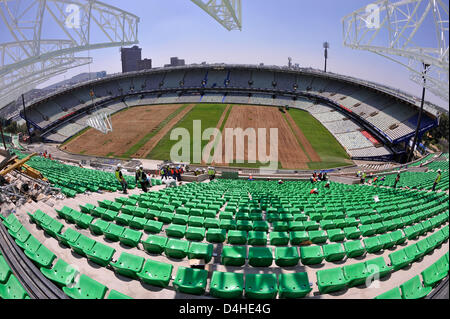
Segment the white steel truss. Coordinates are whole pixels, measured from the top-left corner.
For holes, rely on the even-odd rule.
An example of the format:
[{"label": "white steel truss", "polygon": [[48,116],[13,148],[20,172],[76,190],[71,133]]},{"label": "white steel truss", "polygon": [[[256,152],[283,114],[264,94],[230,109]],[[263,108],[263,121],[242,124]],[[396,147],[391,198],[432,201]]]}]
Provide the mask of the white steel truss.
[{"label": "white steel truss", "polygon": [[96,112],[96,113],[89,117],[86,123],[89,126],[103,133],[104,134],[106,134],[113,131],[111,119],[111,115],[109,113],[105,112]]},{"label": "white steel truss", "polygon": [[[343,27],[344,45],[351,48],[370,51],[385,57],[406,67],[411,73],[411,79],[423,87],[426,79],[425,87],[438,96],[447,101],[449,100],[449,22],[448,1],[436,0],[402,0],[398,1],[384,0],[379,0],[344,17],[342,21]],[[430,65],[424,76],[423,64]]]},{"label": "white steel truss", "polygon": [[0,47],[0,108],[30,89],[56,75],[62,73],[71,68],[92,62],[92,58],[84,57],[77,57],[76,54],[85,51],[111,47],[132,45],[138,43],[138,17],[120,9],[95,0],[0,0],[0,29],[2,33],[2,40],[7,39]]},{"label": "white steel truss", "polygon": [[241,0],[190,0],[197,5],[205,11],[224,27],[229,31],[234,30],[242,30],[242,13]]}]

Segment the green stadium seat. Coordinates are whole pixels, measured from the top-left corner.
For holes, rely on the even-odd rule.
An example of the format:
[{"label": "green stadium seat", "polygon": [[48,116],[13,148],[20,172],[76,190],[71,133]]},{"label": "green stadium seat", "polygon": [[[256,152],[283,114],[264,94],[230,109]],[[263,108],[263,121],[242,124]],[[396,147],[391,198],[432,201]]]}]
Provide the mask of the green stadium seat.
[{"label": "green stadium seat", "polygon": [[433,287],[440,281],[448,275],[449,269],[449,265],[448,261],[445,256],[443,256],[430,266],[424,270],[421,274],[423,279],[423,283],[425,287]]},{"label": "green stadium seat", "polygon": [[243,293],[244,285],[244,275],[239,273],[214,271],[212,275],[210,286],[210,292],[211,296],[218,298],[241,298]]},{"label": "green stadium seat", "polygon": [[63,292],[68,296],[73,299],[103,299],[108,289],[107,287],[91,278],[81,273],[79,280],[74,287],[63,287]]},{"label": "green stadium seat", "polygon": [[365,225],[360,225],[359,228],[360,231],[362,236],[364,237],[371,236],[375,234],[376,234],[376,229],[373,228],[372,224],[369,224]]},{"label": "green stadium seat", "polygon": [[414,261],[415,261],[421,258],[423,255],[418,248],[416,244],[412,244],[404,248],[403,249],[408,257],[413,259],[411,260]]},{"label": "green stadium seat", "polygon": [[197,227],[204,227],[204,224],[205,218],[200,216],[192,216],[188,218],[188,222],[186,223],[190,226]]},{"label": "green stadium seat", "polygon": [[305,231],[293,231],[289,233],[291,246],[292,245],[299,245],[305,242],[309,242],[309,236],[307,232]]},{"label": "green stadium seat", "polygon": [[373,237],[364,238],[363,241],[365,248],[368,253],[374,253],[379,251],[383,248],[383,244],[377,236]]},{"label": "green stadium seat", "polygon": [[274,232],[270,232],[270,244],[276,246],[284,246],[288,244],[289,242],[289,234],[288,232],[284,232],[272,231]]},{"label": "green stadium seat", "polygon": [[272,299],[276,298],[278,291],[277,277],[276,274],[245,274],[245,297],[253,299]]},{"label": "green stadium seat", "polygon": [[164,223],[164,224],[168,224],[172,223],[173,217],[175,215],[174,213],[166,212],[161,212],[161,213],[158,218],[158,221],[160,221]]},{"label": "green stadium seat", "polygon": [[248,244],[250,245],[261,246],[265,246],[267,243],[267,232],[259,231],[251,231],[249,232],[248,233]]},{"label": "green stadium seat", "polygon": [[27,257],[30,259],[40,267],[49,268],[52,264],[55,259],[56,259],[56,255],[53,252],[43,245],[40,245],[38,249],[34,252],[30,252],[26,250],[24,251]]},{"label": "green stadium seat", "polygon": [[429,253],[433,250],[433,246],[431,245],[427,239],[428,238],[424,238],[416,243],[417,247],[420,252],[420,255],[424,256],[425,255]]},{"label": "green stadium seat", "polygon": [[149,219],[144,226],[144,230],[149,232],[152,233],[156,234],[161,232],[163,225],[163,223],[158,221],[152,220]]},{"label": "green stadium seat", "polygon": [[67,228],[65,232],[62,234],[57,234],[57,238],[60,242],[66,246],[69,246],[77,241],[81,234],[75,230],[71,228]]},{"label": "green stadium seat", "polygon": [[342,260],[346,255],[346,253],[344,247],[340,244],[329,244],[327,245],[323,245],[322,247],[324,256],[326,261],[332,262]]},{"label": "green stadium seat", "polygon": [[74,281],[77,271],[74,267],[70,265],[63,260],[62,259],[58,259],[51,269],[45,268],[44,267],[40,268],[41,273],[47,278],[49,279],[60,287],[68,286]]},{"label": "green stadium seat", "polygon": [[113,268],[115,272],[119,274],[129,278],[138,279],[137,273],[141,271],[145,260],[143,257],[130,254],[123,251],[116,262],[110,262],[111,267]]},{"label": "green stadium seat", "polygon": [[317,283],[320,293],[323,294],[338,291],[344,289],[348,282],[348,281],[344,276],[342,268],[338,267],[336,268],[327,269],[323,270],[320,270],[316,272],[317,279]]},{"label": "green stadium seat", "polygon": [[75,220],[76,225],[78,225],[81,229],[85,229],[89,228],[90,225],[94,219],[95,218],[91,216],[86,214],[81,214],[78,219]]},{"label": "green stadium seat", "polygon": [[370,274],[367,270],[366,264],[363,261],[359,263],[348,265],[346,265],[342,267],[343,273],[349,287],[353,287],[356,286],[361,285],[366,282],[366,280],[370,275]]},{"label": "green stadium seat", "polygon": [[116,251],[115,249],[109,246],[103,244],[99,242],[95,242],[94,246],[89,250],[85,252],[87,258],[93,262],[103,267],[106,267],[110,262],[113,256]]},{"label": "green stadium seat", "polygon": [[166,256],[178,259],[182,259],[186,257],[188,252],[189,246],[189,241],[182,240],[178,239],[169,239],[165,247],[164,251],[166,255]]},{"label": "green stadium seat", "polygon": [[120,237],[125,230],[125,228],[119,225],[111,223],[108,228],[104,231],[104,237],[114,242],[119,241]]},{"label": "green stadium seat", "polygon": [[317,264],[319,264],[323,262],[324,256],[322,250],[320,246],[303,246],[301,247],[300,248],[300,255],[302,263],[306,265]]},{"label": "green stadium seat", "polygon": [[390,237],[391,237],[394,242],[395,240],[395,245],[399,245],[403,244],[406,241],[406,237],[401,230],[398,230],[390,233]]},{"label": "green stadium seat", "polygon": [[225,229],[221,229],[211,228],[207,230],[206,239],[208,242],[215,243],[221,243],[225,242],[227,232]]},{"label": "green stadium seat", "polygon": [[250,247],[248,257],[249,261],[249,265],[250,265],[254,267],[270,267],[273,261],[273,256],[272,251],[270,248],[266,247]]},{"label": "green stadium seat", "polygon": [[200,295],[204,293],[206,288],[208,273],[208,271],[201,269],[196,269],[183,267],[179,266],[176,276],[173,282],[173,287],[174,285],[176,291],[196,295]]},{"label": "green stadium seat", "polygon": [[247,257],[247,248],[244,246],[224,246],[222,251],[221,258],[221,263],[226,266],[243,266]]},{"label": "green stadium seat", "polygon": [[211,228],[220,228],[220,224],[219,220],[218,220],[214,218],[205,218],[204,221],[203,226],[208,229]]},{"label": "green stadium seat", "polygon": [[18,241],[22,243],[24,243],[31,235],[31,234],[25,227],[21,227],[16,233],[10,232],[8,229],[8,231],[13,238]]},{"label": "green stadium seat", "polygon": [[247,233],[246,231],[238,230],[229,230],[227,236],[227,242],[228,244],[237,245],[245,245],[247,242]]},{"label": "green stadium seat", "polygon": [[93,234],[98,235],[103,235],[110,225],[110,223],[100,219],[97,219],[97,220],[90,224],[89,227],[89,228]]},{"label": "green stadium seat", "polygon": [[168,240],[168,238],[166,237],[154,235],[149,235],[145,241],[142,241],[143,246],[146,251],[150,253],[157,254],[161,254],[164,250]]},{"label": "green stadium seat", "polygon": [[372,275],[375,276],[375,274],[379,274],[380,279],[381,278],[387,275],[391,272],[394,267],[392,266],[388,266],[385,261],[383,257],[376,257],[376,258],[369,260],[368,259],[365,263],[367,271]]},{"label": "green stadium seat", "polygon": [[168,286],[171,279],[173,269],[173,265],[167,263],[161,262],[154,260],[147,260],[143,266],[141,271],[137,273],[138,278],[143,282],[147,284],[164,288]]},{"label": "green stadium seat", "polygon": [[29,297],[26,291],[15,276],[11,274],[5,284],[0,283],[0,299],[29,299]]},{"label": "green stadium seat", "polygon": [[253,222],[249,220],[237,220],[236,224],[237,230],[246,231],[251,231],[253,228]]},{"label": "green stadium seat", "polygon": [[35,211],[34,214],[27,212],[27,214],[29,217],[31,223],[37,223],[37,221],[41,219],[44,215],[44,213],[40,210],[39,209]]},{"label": "green stadium seat", "polygon": [[386,233],[379,236],[378,237],[380,242],[383,246],[382,245],[382,249],[388,249],[394,246],[395,246],[395,241],[391,236],[389,233]]},{"label": "green stadium seat", "polygon": [[275,250],[275,264],[281,267],[292,267],[297,265],[300,259],[300,257],[298,251],[296,247],[276,247]]},{"label": "green stadium seat", "polygon": [[143,235],[143,233],[139,231],[127,228],[125,228],[125,229],[121,235],[119,235],[119,239],[121,243],[127,246],[132,247],[137,247]]},{"label": "green stadium seat", "polygon": [[345,234],[343,230],[338,228],[339,229],[334,228],[336,229],[331,229],[327,230],[327,235],[330,241],[333,242],[340,242],[344,240],[345,238]]},{"label": "green stadium seat", "polygon": [[351,239],[359,239],[361,236],[361,232],[357,227],[353,226],[352,227],[348,227],[344,228],[345,237],[350,240]]},{"label": "green stadium seat", "polygon": [[279,278],[278,294],[280,298],[302,298],[309,294],[312,290],[309,281],[308,276],[306,272],[299,273],[281,273],[278,278]]},{"label": "green stadium seat", "polygon": [[144,225],[147,223],[147,219],[143,217],[134,217],[130,220],[128,225],[132,228],[139,230],[140,230],[144,229]]},{"label": "green stadium seat", "polygon": [[232,230],[236,230],[237,226],[235,221],[231,219],[220,219],[219,226],[220,229]]},{"label": "green stadium seat", "polygon": [[206,231],[205,228],[201,227],[195,227],[189,226],[185,234],[186,239],[188,240],[197,241],[201,241],[204,239]]},{"label": "green stadium seat", "polygon": [[175,213],[177,214],[174,214],[172,221],[173,224],[182,225],[187,225],[189,218],[187,215],[179,214]]},{"label": "green stadium seat", "polygon": [[420,299],[425,297],[432,291],[431,287],[423,287],[419,274],[411,279],[399,286],[402,293],[402,298],[405,299]]},{"label": "green stadium seat", "polygon": [[35,237],[31,235],[24,243],[22,243],[17,240],[15,240],[15,241],[19,247],[20,247],[25,251],[29,251],[27,252],[32,253],[36,252],[41,245],[41,243]]},{"label": "green stadium seat", "polygon": [[86,252],[90,251],[96,242],[96,241],[84,235],[80,235],[76,241],[75,243],[68,242],[71,247],[73,251],[82,256],[86,256]]},{"label": "green stadium seat", "polygon": [[[44,226],[42,227],[46,233],[52,237],[56,238],[56,235],[60,233],[63,228],[64,227],[62,223],[56,220],[52,220],[47,226]],[[92,216],[87,215],[90,217]]]},{"label": "green stadium seat", "polygon": [[213,246],[212,244],[192,242],[189,247],[188,252],[188,258],[191,259],[202,259],[206,262],[204,263],[209,263],[212,258],[213,250]]},{"label": "green stadium seat", "polygon": [[375,299],[402,299],[401,293],[399,287],[396,287],[392,289],[382,294],[381,294],[374,298]]},{"label": "green stadium seat", "polygon": [[178,238],[182,238],[185,236],[186,230],[186,226],[182,225],[170,224],[165,230],[167,236],[170,237]]},{"label": "green stadium seat", "polygon": [[12,273],[11,269],[5,259],[0,252],[0,283],[5,283],[9,277]]},{"label": "green stadium seat", "polygon": [[132,299],[132,298],[115,290],[111,290],[107,298],[106,299],[118,300],[121,299]]},{"label": "green stadium seat", "polygon": [[309,238],[311,242],[317,244],[324,243],[326,242],[328,238],[326,232],[322,230],[317,230],[313,231],[309,231]]},{"label": "green stadium seat", "polygon": [[362,244],[361,241],[357,240],[352,240],[354,241],[348,241],[344,242],[344,248],[348,258],[353,258],[361,256],[366,252],[366,250]]}]

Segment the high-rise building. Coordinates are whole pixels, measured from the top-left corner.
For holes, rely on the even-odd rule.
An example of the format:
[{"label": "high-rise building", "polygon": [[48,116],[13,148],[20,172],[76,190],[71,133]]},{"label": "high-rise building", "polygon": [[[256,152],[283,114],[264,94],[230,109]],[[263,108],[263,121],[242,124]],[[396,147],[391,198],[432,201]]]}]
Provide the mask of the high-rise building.
[{"label": "high-rise building", "polygon": [[142,59],[142,49],[137,46],[134,46],[130,48],[121,48],[122,72],[123,73],[130,72],[134,72],[153,68],[152,67],[152,59]]},{"label": "high-rise building", "polygon": [[170,64],[163,65],[166,67],[180,66],[184,66],[185,65],[185,61],[184,59],[180,59],[177,57],[171,57],[170,60]]},{"label": "high-rise building", "polygon": [[151,69],[152,67],[152,59],[142,59],[144,60],[140,60],[138,64],[138,69],[140,70],[144,70]]},{"label": "high-rise building", "polygon": [[138,71],[139,69],[139,62],[142,60],[141,55],[142,49],[137,46],[134,46],[130,48],[121,48],[122,71],[122,73]]}]

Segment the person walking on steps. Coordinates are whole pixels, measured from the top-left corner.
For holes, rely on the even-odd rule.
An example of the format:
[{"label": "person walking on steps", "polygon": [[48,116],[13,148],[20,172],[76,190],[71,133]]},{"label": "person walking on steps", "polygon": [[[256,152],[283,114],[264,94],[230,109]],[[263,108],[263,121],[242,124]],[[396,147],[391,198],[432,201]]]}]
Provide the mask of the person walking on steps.
[{"label": "person walking on steps", "polygon": [[146,174],[143,169],[143,167],[142,165],[138,167],[136,167],[136,176],[135,174],[136,183],[139,182],[143,191],[144,191],[146,194],[148,190],[147,185],[148,187],[148,179]]},{"label": "person walking on steps", "polygon": [[438,172],[438,174],[434,182],[432,189],[432,191],[435,191],[435,189],[437,185],[440,181],[441,180],[441,176],[442,172],[441,169],[438,169],[437,174]]},{"label": "person walking on steps", "polygon": [[160,172],[161,176],[161,180],[163,180],[167,178],[166,173],[165,167],[161,167]]},{"label": "person walking on steps", "polygon": [[394,188],[398,187],[397,186],[398,181],[399,183],[400,177],[400,171],[398,171],[397,174],[394,185]]},{"label": "person walking on steps", "polygon": [[126,181],[122,173],[121,168],[122,170],[122,165],[119,163],[117,166],[115,173],[116,178],[120,184],[121,184],[122,188],[124,194],[128,194],[127,189],[128,186]]}]

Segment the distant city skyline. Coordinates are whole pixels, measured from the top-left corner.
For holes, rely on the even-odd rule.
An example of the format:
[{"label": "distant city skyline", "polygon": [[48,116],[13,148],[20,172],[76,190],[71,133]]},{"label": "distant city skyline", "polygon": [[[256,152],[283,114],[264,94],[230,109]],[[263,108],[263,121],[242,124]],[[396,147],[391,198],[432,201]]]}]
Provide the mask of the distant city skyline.
[{"label": "distant city skyline", "polygon": [[[142,49],[142,56],[151,59],[153,67],[162,67],[170,62],[170,57],[178,57],[185,60],[186,64],[200,63],[259,64],[284,66],[288,64],[288,57],[292,57],[292,64],[298,63],[302,67],[310,67],[324,70],[324,61],[323,42],[328,41],[330,45],[327,71],[383,84],[409,93],[421,97],[421,87],[409,79],[409,72],[401,66],[373,53],[351,49],[343,46],[342,24],[341,19],[348,14],[371,3],[367,0],[349,0],[345,1],[325,0],[281,0],[277,1],[265,0],[242,0],[243,30],[229,32],[189,0],[172,0],[168,1],[146,0],[129,0],[125,2],[118,0],[105,0],[104,2],[123,9],[140,16],[139,33],[139,45]],[[121,73],[120,48],[89,51],[94,60],[93,64],[74,69],[39,86],[40,89],[80,73],[105,70],[110,74]],[[448,103],[428,92],[425,99],[448,110]]]}]

